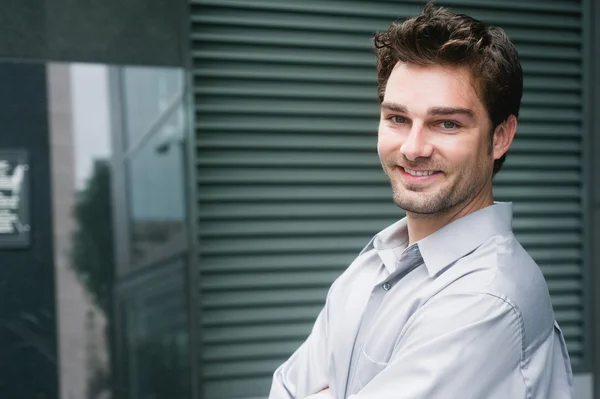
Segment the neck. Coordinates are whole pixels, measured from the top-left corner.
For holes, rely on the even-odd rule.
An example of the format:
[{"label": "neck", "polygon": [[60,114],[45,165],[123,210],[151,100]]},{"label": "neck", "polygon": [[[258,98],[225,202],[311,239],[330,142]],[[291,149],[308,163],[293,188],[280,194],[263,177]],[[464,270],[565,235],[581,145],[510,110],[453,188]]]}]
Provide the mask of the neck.
[{"label": "neck", "polygon": [[407,224],[409,240],[409,246],[418,241],[434,233],[440,229],[456,220],[469,214],[494,204],[491,190],[485,195],[479,196],[466,203],[459,204],[454,207],[435,214],[423,214],[407,213]]}]

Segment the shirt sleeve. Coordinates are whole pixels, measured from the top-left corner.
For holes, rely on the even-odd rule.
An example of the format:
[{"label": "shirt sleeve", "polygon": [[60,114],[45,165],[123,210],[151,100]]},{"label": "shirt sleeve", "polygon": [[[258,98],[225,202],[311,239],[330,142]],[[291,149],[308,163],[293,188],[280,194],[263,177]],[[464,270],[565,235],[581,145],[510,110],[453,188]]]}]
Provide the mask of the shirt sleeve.
[{"label": "shirt sleeve", "polygon": [[327,329],[328,310],[327,303],[318,316],[311,333],[304,343],[294,352],[292,356],[275,371],[270,392],[269,399],[303,399],[328,387],[328,368],[329,370],[327,343]]},{"label": "shirt sleeve", "polygon": [[[522,333],[519,315],[512,305],[497,296],[481,293],[449,294],[432,299],[414,314],[401,333],[389,363],[351,399],[445,399],[449,398],[498,399],[526,399],[525,381],[521,372],[522,346]],[[363,367],[368,367],[368,363],[363,363]]]}]

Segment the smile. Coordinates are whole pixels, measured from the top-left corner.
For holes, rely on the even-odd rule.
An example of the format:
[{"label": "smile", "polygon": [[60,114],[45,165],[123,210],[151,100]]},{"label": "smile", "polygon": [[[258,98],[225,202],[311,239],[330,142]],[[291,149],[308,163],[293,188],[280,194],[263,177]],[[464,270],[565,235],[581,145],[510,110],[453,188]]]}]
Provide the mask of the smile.
[{"label": "smile", "polygon": [[403,168],[404,171],[409,174],[413,176],[429,176],[437,172],[435,171],[418,171],[412,170],[405,168]]}]

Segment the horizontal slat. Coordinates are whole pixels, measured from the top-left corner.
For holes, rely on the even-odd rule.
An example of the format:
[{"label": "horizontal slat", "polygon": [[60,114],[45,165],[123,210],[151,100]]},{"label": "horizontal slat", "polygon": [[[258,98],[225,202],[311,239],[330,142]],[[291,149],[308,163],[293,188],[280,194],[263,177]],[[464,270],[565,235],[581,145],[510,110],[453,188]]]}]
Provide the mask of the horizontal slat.
[{"label": "horizontal slat", "polygon": [[203,293],[216,292],[231,292],[241,290],[254,290],[288,288],[292,289],[309,288],[328,288],[335,279],[340,275],[340,271],[306,272],[291,272],[283,270],[279,272],[263,273],[239,273],[233,274],[214,275],[204,281],[200,285]]},{"label": "horizontal slat", "polygon": [[338,236],[325,239],[321,237],[303,237],[301,241],[297,237],[291,238],[283,237],[270,237],[267,242],[265,238],[251,238],[237,239],[235,246],[225,240],[203,240],[204,243],[202,252],[208,255],[229,253],[239,255],[284,253],[328,252],[345,250],[348,251],[358,251],[366,245],[365,241],[369,238],[365,236]]},{"label": "horizontal slat", "polygon": [[[326,252],[343,250],[358,251],[365,246],[365,239],[369,238],[368,234],[360,235],[337,235],[325,238],[312,236],[305,236],[300,240],[296,237],[289,237],[273,236],[268,238],[250,238],[236,239],[236,246],[227,240],[204,240],[203,252],[209,255],[226,253],[235,254],[263,254],[293,252],[302,253],[313,251],[318,252]],[[517,236],[524,247],[551,248],[556,246],[577,247],[581,246],[581,234],[564,232],[525,232],[521,233],[517,232]]]},{"label": "horizontal slat", "polygon": [[[242,223],[238,221],[228,222],[221,221],[200,223],[199,236],[212,239],[216,238],[269,237],[298,237],[298,239],[308,236],[322,236],[356,234],[365,235],[373,235],[395,221],[395,219],[387,218],[372,218],[358,221],[352,218],[344,219],[311,219],[305,218],[301,220],[249,220]],[[559,217],[525,218],[516,219],[513,224],[513,228],[522,232],[529,231],[535,232],[540,231],[548,232],[557,231],[579,231],[581,227],[580,218],[576,217]]]},{"label": "horizontal slat", "polygon": [[205,348],[202,355],[203,360],[208,368],[214,362],[232,361],[241,360],[258,360],[268,358],[286,358],[298,348],[300,344],[296,339],[292,341],[266,342],[260,342],[248,344],[220,345],[215,345]]},{"label": "horizontal slat", "polygon": [[[396,17],[407,17],[416,14],[422,7],[422,3],[416,3],[412,5],[375,3],[365,7],[359,3],[353,4],[348,2],[336,1],[319,2],[315,1],[289,2],[278,2],[255,0],[251,2],[240,0],[191,0],[191,4],[197,4],[204,7],[197,10],[198,15],[210,10],[214,13],[225,12],[230,15],[234,15],[234,10],[238,11],[238,15],[246,15],[249,20],[253,17],[252,12],[263,12],[274,18],[278,17],[292,21],[305,18],[309,15],[311,19],[323,18],[323,22],[326,26],[332,22],[327,18],[345,19],[350,25],[353,17],[359,22],[369,26],[379,26],[377,17],[387,26]],[[472,7],[464,7],[464,3],[458,3],[460,10],[486,22],[503,26],[514,26],[580,28],[580,16],[581,10],[579,6],[556,5],[547,7],[535,4],[515,1],[504,1],[500,3],[472,3]]]},{"label": "horizontal slat", "polygon": [[561,295],[555,296],[551,298],[552,304],[555,309],[571,308],[580,309],[581,307],[581,297],[572,293],[571,295]]},{"label": "horizontal slat", "polygon": [[[330,24],[323,24],[313,18],[293,19],[287,18],[283,19],[273,18],[268,14],[255,13],[252,18],[233,13],[225,12],[219,14],[207,13],[192,16],[191,20],[193,24],[192,29],[194,40],[202,41],[207,39],[206,33],[224,35],[229,38],[232,31],[238,32],[242,35],[254,37],[293,35],[297,37],[318,37],[332,41],[343,42],[360,43],[367,37],[372,36],[375,30],[372,26],[364,24],[356,26],[350,26],[342,19],[332,19]],[[506,29],[508,36],[517,44],[521,42],[566,43],[577,45],[581,42],[581,36],[578,29],[566,30],[548,29],[538,28],[534,29],[524,26],[512,27]]]},{"label": "horizontal slat", "polygon": [[[340,50],[268,46],[249,43],[244,46],[228,44],[206,46],[192,52],[192,59],[202,66],[196,69],[194,74],[196,78],[200,77],[209,78],[229,77],[233,79],[259,79],[275,81],[282,80],[295,82],[302,81],[322,81],[345,82],[353,84],[375,83],[375,59],[370,50]],[[581,59],[580,51],[575,47],[561,47],[533,45],[521,45],[519,49],[523,67],[525,89],[539,87],[544,80],[548,83],[548,78],[537,76],[541,74],[558,75],[556,77],[575,76],[573,64]],[[290,73],[293,68],[304,68],[308,66],[319,66],[314,75],[306,73],[294,76]],[[254,70],[238,68],[239,63],[256,63]],[[560,81],[552,84],[567,88],[580,86],[580,82],[572,82],[569,87]],[[224,69],[219,71],[206,67],[215,62],[222,64]],[[555,67],[560,64],[569,64],[569,69],[562,71]],[[544,62],[549,64],[544,66]]]},{"label": "horizontal slat", "polygon": [[556,319],[565,323],[577,322],[581,322],[583,318],[582,319],[582,314],[580,310],[572,308],[573,309],[563,310],[559,310],[555,311],[555,315]]},{"label": "horizontal slat", "polygon": [[571,169],[576,170],[580,170],[582,166],[582,161],[580,157],[572,154],[571,155],[567,154],[563,155],[559,154],[550,156],[540,155],[532,155],[510,154],[507,155],[507,160],[503,166],[502,170],[506,170],[509,168],[524,171],[522,170],[542,168],[545,170],[554,170],[552,169],[566,170]]},{"label": "horizontal slat", "polygon": [[[300,35],[287,29],[274,29],[266,27],[251,29],[240,27],[233,29],[229,26],[218,27],[203,26],[201,30],[191,35],[192,41],[215,44],[246,46],[274,46],[288,48],[304,48],[363,51],[367,52],[373,48],[371,41],[371,35],[359,32],[352,34],[325,33],[317,31],[305,32]],[[570,52],[576,56],[580,55],[577,50],[581,42],[581,36],[574,32],[565,32],[564,36],[560,32],[552,31],[547,32],[539,31],[522,31],[514,28],[510,37],[520,51],[520,55],[527,56],[534,58],[538,55],[540,50],[539,46],[548,45],[556,49],[557,54],[545,56],[544,58],[562,58]],[[532,49],[531,44],[536,44],[536,49]]]},{"label": "horizontal slat", "polygon": [[[361,56],[351,64],[343,63],[329,63],[327,59],[315,58],[291,59],[275,54],[264,55],[253,53],[246,56],[235,52],[227,53],[210,52],[202,55],[201,66],[193,71],[197,93],[201,93],[203,88],[241,89],[254,86],[263,86],[266,93],[270,92],[272,86],[278,85],[290,88],[290,96],[294,93],[293,87],[307,85],[322,86],[333,85],[342,86],[349,90],[360,87],[366,93],[371,93],[375,99],[377,82],[373,58],[368,58],[361,62]],[[553,91],[568,89],[576,90],[580,88],[581,67],[578,62],[559,60],[523,60],[522,64],[525,75],[525,95],[536,90]],[[567,79],[558,83],[559,87],[548,83],[549,76],[554,81],[558,79]]]},{"label": "horizontal slat", "polygon": [[219,328],[205,328],[203,331],[202,340],[204,344],[214,344],[254,342],[262,342],[272,340],[306,339],[315,321],[304,323],[290,323],[266,324],[258,326],[252,325],[242,329],[236,326]]},{"label": "horizontal slat", "polygon": [[225,309],[234,307],[243,308],[280,306],[315,305],[321,305],[324,303],[328,289],[328,287],[313,288],[309,287],[300,289],[288,289],[256,291],[251,290],[247,291],[238,291],[234,293],[221,292],[203,294],[203,308],[210,309]]},{"label": "horizontal slat", "polygon": [[[551,279],[555,279],[572,278],[579,279],[582,277],[581,264],[579,263],[566,260],[567,257],[557,253],[562,251],[560,250],[554,250],[552,251],[544,251],[549,253],[545,256],[549,258],[551,254],[555,253],[559,256],[558,260],[554,259],[546,260],[533,258],[541,265],[541,268],[546,278]],[[579,260],[576,258],[580,258],[580,251],[571,249],[573,260]]]},{"label": "horizontal slat", "polygon": [[582,289],[582,282],[576,279],[564,280],[565,279],[557,280],[549,279],[547,282],[550,291],[552,295],[567,292],[574,293],[580,293]]},{"label": "horizontal slat", "polygon": [[[366,238],[358,249],[348,249],[344,252],[334,251],[327,253],[287,254],[251,254],[240,257],[225,252],[220,256],[207,256],[204,252],[200,267],[201,272],[205,274],[214,273],[260,272],[278,270],[297,270],[314,271],[331,270],[340,271],[348,267],[359,252],[368,242],[370,238]],[[540,264],[547,275],[560,276],[574,276],[580,273],[581,252],[578,246],[572,248],[561,246],[554,248],[528,248],[529,254]]]},{"label": "horizontal slat", "polygon": [[205,310],[202,315],[202,324],[204,328],[230,326],[259,325],[267,323],[288,322],[296,322],[307,323],[314,322],[319,312],[324,306],[320,305],[313,305],[277,307],[243,308],[245,309],[232,308],[230,309],[219,309],[215,311]]},{"label": "horizontal slat", "polygon": [[570,233],[566,232],[562,233],[548,232],[544,231],[535,233],[527,231],[522,233],[518,232],[516,234],[521,244],[525,247],[534,246],[548,248],[559,246],[573,247],[574,246],[578,248],[582,242],[582,238],[580,233]]},{"label": "horizontal slat", "polygon": [[580,322],[574,324],[562,323],[560,327],[566,340],[569,341],[575,341],[581,339],[583,334],[583,330]]},{"label": "horizontal slat", "polygon": [[206,380],[219,379],[242,378],[253,376],[258,376],[256,377],[272,374],[275,369],[286,360],[287,356],[282,356],[278,358],[266,359],[260,359],[249,361],[241,361],[227,362],[211,363],[209,367],[204,367],[202,375]]},{"label": "horizontal slat", "polygon": [[583,354],[583,347],[582,343],[577,341],[571,340],[570,340],[566,342],[568,352],[570,357],[575,358],[576,362]]},{"label": "horizontal slat", "polygon": [[[260,98],[270,99],[321,100],[328,100],[347,101],[367,103],[369,107],[378,106],[375,87],[371,85],[364,87],[357,85],[352,86],[344,84],[331,84],[300,83],[285,84],[274,82],[257,82],[252,85],[232,85],[230,81],[221,85],[213,81],[209,84],[200,86],[195,91],[197,103],[201,103],[207,99],[217,99],[225,106],[229,106],[228,102],[233,98],[248,102]],[[525,93],[522,102],[522,107],[534,106],[539,107],[574,107],[578,109],[581,105],[581,96],[576,93],[565,93],[561,96],[548,96],[548,94],[530,91]]]},{"label": "horizontal slat", "polygon": [[336,270],[342,270],[346,268],[358,254],[361,248],[357,251],[347,250],[342,252],[338,251],[332,251],[329,253],[321,253],[295,254],[291,253],[277,254],[250,254],[242,257],[226,253],[219,256],[208,256],[203,252],[199,267],[202,274],[205,275],[211,273],[218,273],[257,272],[277,270],[303,270],[307,271]]}]

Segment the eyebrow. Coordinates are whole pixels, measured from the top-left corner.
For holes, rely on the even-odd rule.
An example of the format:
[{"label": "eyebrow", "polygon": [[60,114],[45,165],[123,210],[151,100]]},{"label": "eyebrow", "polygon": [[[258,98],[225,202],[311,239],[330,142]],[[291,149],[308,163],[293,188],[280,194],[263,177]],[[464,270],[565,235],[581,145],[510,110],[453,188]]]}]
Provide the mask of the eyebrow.
[{"label": "eyebrow", "polygon": [[381,108],[390,110],[391,111],[403,113],[408,113],[408,110],[406,106],[399,104],[387,102],[383,102],[382,104],[381,102]]},{"label": "eyebrow", "polygon": [[[435,116],[444,116],[460,114],[468,117],[474,120],[475,116],[473,111],[469,108],[453,107],[433,107],[428,109],[428,115]],[[381,103],[381,108],[389,110],[395,112],[404,113],[408,113],[408,108],[404,105],[395,103],[386,102]]]},{"label": "eyebrow", "polygon": [[461,114],[466,116],[472,119],[475,117],[474,112],[470,109],[466,108],[454,107],[433,107],[428,110],[428,114],[437,116],[441,115],[443,116],[448,115],[452,115]]}]

